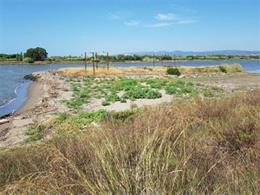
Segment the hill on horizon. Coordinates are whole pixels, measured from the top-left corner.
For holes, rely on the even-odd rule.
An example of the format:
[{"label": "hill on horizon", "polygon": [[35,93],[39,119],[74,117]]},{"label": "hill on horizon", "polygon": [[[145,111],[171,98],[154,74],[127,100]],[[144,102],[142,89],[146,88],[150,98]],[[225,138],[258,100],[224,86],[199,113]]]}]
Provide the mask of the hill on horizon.
[{"label": "hill on horizon", "polygon": [[224,50],[206,51],[187,51],[176,50],[172,51],[158,51],[152,52],[154,51],[135,52],[130,53],[130,54],[143,55],[174,55],[181,56],[198,55],[260,55],[260,51],[256,51],[240,50]]}]

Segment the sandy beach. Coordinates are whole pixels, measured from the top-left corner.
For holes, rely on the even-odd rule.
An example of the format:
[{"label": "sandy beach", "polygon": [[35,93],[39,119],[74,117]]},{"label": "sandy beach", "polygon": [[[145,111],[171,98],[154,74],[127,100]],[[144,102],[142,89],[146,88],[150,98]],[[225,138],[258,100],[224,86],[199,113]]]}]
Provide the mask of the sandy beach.
[{"label": "sandy beach", "polygon": [[41,73],[41,77],[32,83],[28,91],[28,96],[27,100],[23,106],[11,116],[4,118],[9,122],[0,125],[0,147],[4,147],[2,148],[18,145],[24,143],[26,139],[25,130],[28,126],[45,119],[48,118],[48,114],[54,114],[56,109],[55,103],[49,99],[53,98],[54,92],[52,91],[54,86],[59,86],[55,84],[54,80],[50,79],[48,71],[45,73]]},{"label": "sandy beach", "polygon": [[27,100],[24,105],[21,108],[20,107],[16,113],[17,114],[24,114],[31,109],[40,101],[42,96],[43,96],[43,84],[42,86],[41,82],[36,81],[34,82],[33,82],[28,90],[28,95]]}]

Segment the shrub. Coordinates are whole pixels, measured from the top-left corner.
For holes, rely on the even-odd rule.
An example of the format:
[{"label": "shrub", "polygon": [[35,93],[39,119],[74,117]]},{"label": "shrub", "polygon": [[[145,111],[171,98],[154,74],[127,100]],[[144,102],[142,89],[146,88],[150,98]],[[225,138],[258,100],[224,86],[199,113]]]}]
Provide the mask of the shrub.
[{"label": "shrub", "polygon": [[180,76],[181,74],[181,73],[178,68],[167,68],[167,74],[171,75],[175,75]]},{"label": "shrub", "polygon": [[227,73],[227,69],[223,66],[219,66],[219,70],[224,73]]},{"label": "shrub", "polygon": [[25,57],[23,60],[23,62],[28,63],[33,63],[35,61],[33,59],[29,57]]}]

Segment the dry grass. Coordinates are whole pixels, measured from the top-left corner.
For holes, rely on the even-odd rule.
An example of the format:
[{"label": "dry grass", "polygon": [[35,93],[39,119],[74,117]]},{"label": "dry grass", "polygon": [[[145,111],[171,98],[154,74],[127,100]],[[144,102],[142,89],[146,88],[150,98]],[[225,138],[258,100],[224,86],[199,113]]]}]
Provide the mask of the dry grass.
[{"label": "dry grass", "polygon": [[87,129],[86,134],[61,138],[55,138],[46,143],[0,152],[0,188],[2,193],[11,194],[151,194],[172,194],[195,193],[226,194],[260,194],[260,90],[245,95],[219,100],[209,100],[205,101],[197,100],[186,102],[181,101],[171,105],[159,106],[155,108],[147,108],[123,122],[108,119],[102,123],[101,127],[94,129]]},{"label": "dry grass", "polygon": [[[100,68],[96,69],[95,74],[95,76],[101,76],[99,77],[108,76],[116,76],[135,75],[162,75],[166,74],[167,67],[153,67],[147,68],[139,67],[117,68],[113,67],[108,70],[105,68]],[[178,67],[178,68],[182,74],[189,74],[204,73],[208,73],[221,72],[219,66],[198,67],[194,67],[180,66],[182,67]],[[59,73],[65,76],[70,76],[74,77],[83,76],[89,76],[93,75],[93,72],[92,68],[88,68],[86,72],[84,68],[65,68],[57,71]],[[240,72],[244,71],[240,64],[236,64],[234,65],[222,65],[228,73]]]}]

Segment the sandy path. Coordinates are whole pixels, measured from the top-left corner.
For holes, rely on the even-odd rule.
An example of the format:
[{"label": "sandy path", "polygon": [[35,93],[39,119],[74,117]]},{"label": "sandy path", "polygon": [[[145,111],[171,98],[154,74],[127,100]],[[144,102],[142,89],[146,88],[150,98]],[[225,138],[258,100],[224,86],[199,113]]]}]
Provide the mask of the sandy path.
[{"label": "sandy path", "polygon": [[115,102],[110,105],[106,106],[103,106],[102,103],[103,100],[101,99],[93,99],[87,104],[83,106],[83,111],[88,112],[99,111],[97,110],[103,109],[109,111],[114,111],[116,112],[129,110],[133,107],[138,107],[148,106],[152,106],[164,103],[168,103],[172,101],[173,96],[171,95],[167,95],[164,90],[161,90],[160,92],[162,96],[161,98],[153,99],[137,99],[133,101],[129,100],[126,101],[128,102],[123,103],[119,102]]},{"label": "sandy path", "polygon": [[207,85],[216,86],[224,88],[228,90],[249,90],[253,89],[260,88],[260,74],[254,73],[236,73],[234,74],[214,75],[210,77],[204,76],[194,79],[195,83],[196,82],[202,83]]}]

